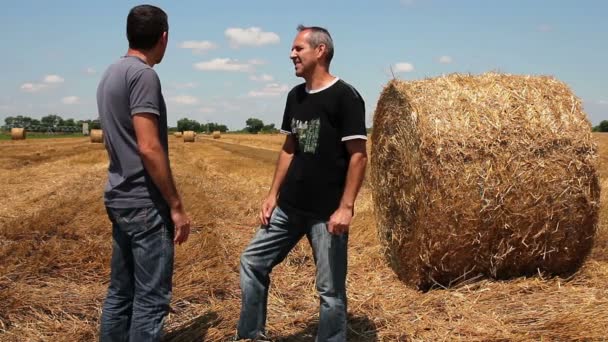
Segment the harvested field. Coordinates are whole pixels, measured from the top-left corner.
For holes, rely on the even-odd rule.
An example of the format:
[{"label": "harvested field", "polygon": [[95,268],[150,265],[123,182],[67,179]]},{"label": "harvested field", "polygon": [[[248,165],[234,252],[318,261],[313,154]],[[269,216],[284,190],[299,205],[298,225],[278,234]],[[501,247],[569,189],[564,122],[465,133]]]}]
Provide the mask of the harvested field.
[{"label": "harvested field", "polygon": [[[102,191],[106,176],[107,158],[102,144],[90,144],[84,139],[0,141],[0,261],[0,341],[90,341],[96,338],[100,309],[108,281],[111,244],[110,226],[102,202]],[[349,302],[349,341],[435,341],[442,340],[483,341],[575,340],[598,341],[608,338],[608,198],[605,190],[601,195],[600,227],[591,254],[579,271],[569,279],[535,277],[498,281],[471,282],[452,289],[418,292],[404,285],[384,261],[374,224],[370,188],[365,185],[357,203],[357,213],[350,237],[348,288]],[[239,311],[238,256],[255,232],[258,207],[270,184],[276,156],[284,136],[224,134],[218,141],[207,136],[189,144],[180,139],[170,139],[170,155],[177,183],[195,227],[188,242],[176,248],[173,308],[166,325],[168,341],[224,341],[234,334]],[[314,267],[308,243],[304,240],[274,272],[268,307],[268,332],[279,341],[312,341],[317,323],[318,301],[314,284]],[[594,134],[599,146],[602,189],[608,188],[608,134]]]}]

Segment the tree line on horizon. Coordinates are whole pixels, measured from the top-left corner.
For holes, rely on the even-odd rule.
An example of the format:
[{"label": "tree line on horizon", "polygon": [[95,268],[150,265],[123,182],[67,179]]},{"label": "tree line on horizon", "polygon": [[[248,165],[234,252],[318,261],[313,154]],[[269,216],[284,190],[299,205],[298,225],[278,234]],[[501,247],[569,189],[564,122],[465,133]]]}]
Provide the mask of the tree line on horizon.
[{"label": "tree line on horizon", "polygon": [[72,118],[65,119],[56,114],[50,114],[38,119],[23,115],[9,116],[4,119],[5,124],[3,128],[5,130],[9,130],[12,128],[24,128],[28,131],[35,132],[78,132],[82,130],[83,123],[87,123],[89,125],[89,129],[98,129],[101,127],[98,119],[77,120]]},{"label": "tree line on horizon", "polygon": [[593,127],[593,132],[608,132],[608,120],[602,120],[598,125]]},{"label": "tree line on horizon", "polygon": [[[71,118],[65,119],[59,115],[55,114],[49,114],[39,119],[33,118],[25,115],[9,116],[4,119],[5,125],[1,128],[8,131],[12,128],[24,128],[28,131],[35,132],[49,132],[53,133],[74,132],[78,132],[82,130],[83,123],[87,123],[90,129],[102,129],[99,119],[78,120]],[[223,133],[229,131],[228,127],[224,124],[213,122],[202,124],[195,120],[187,118],[182,118],[177,121],[177,127],[169,127],[169,131],[193,131],[201,133],[204,132],[210,133],[215,131],[219,131]],[[244,128],[235,132],[251,133],[255,134],[260,133],[277,133],[279,129],[276,129],[274,124],[266,124],[260,119],[252,117],[246,120]]]}]

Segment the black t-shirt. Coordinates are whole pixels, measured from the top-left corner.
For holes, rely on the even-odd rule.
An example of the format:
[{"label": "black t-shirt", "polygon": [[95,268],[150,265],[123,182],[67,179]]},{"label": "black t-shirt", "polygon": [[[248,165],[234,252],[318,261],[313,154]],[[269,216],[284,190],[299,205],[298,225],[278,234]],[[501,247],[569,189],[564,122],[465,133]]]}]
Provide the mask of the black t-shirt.
[{"label": "black t-shirt", "polygon": [[281,129],[281,133],[294,135],[296,143],[295,152],[280,190],[278,205],[321,220],[327,220],[338,207],[343,193],[350,156],[343,142],[353,139],[367,139],[365,124],[365,102],[354,87],[337,78],[329,86],[315,91],[307,91],[304,83],[294,87],[288,95]]}]

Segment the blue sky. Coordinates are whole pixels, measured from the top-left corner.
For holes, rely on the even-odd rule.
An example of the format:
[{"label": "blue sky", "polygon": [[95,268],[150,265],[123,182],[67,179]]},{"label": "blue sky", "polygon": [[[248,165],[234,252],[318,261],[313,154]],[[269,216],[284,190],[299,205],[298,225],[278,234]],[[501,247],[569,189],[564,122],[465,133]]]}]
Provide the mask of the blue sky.
[{"label": "blue sky", "polygon": [[[608,43],[608,1],[495,1],[385,0],[293,1],[269,0],[177,1],[150,1],[168,12],[170,28],[169,45],[163,62],[155,67],[162,81],[171,126],[181,117],[227,124],[230,129],[241,129],[249,117],[261,118],[264,122],[280,125],[287,90],[303,81],[294,75],[289,52],[298,24],[325,26],[331,31],[336,49],[331,71],[357,88],[365,99],[369,126],[382,87],[392,78],[391,67],[397,78],[407,80],[420,79],[455,72],[476,74],[492,70],[515,74],[552,75],[568,84],[577,96],[583,100],[585,110],[594,125],[608,118]],[[86,119],[97,117],[95,93],[100,76],[107,66],[126,52],[125,21],[129,9],[141,2],[127,1],[36,1],[20,0],[4,6],[0,14],[0,39],[3,43],[0,72],[0,124],[6,116],[22,114],[37,118],[55,112],[66,118]]]}]

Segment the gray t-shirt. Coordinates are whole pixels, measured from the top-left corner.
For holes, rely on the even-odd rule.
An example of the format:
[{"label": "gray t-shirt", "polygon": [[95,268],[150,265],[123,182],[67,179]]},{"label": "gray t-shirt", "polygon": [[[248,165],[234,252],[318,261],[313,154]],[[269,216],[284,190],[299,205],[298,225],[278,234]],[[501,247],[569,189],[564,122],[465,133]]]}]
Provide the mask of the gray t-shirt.
[{"label": "gray t-shirt", "polygon": [[159,138],[166,154],[168,154],[168,138],[166,108],[161,89],[160,81],[155,71],[138,57],[126,56],[108,67],[102,77],[97,90],[97,101],[101,124],[104,134],[104,143],[109,156],[108,180],[105,189],[104,200],[106,207],[119,208],[139,208],[153,206],[166,206],[166,202],[145,169],[139,153],[136,136],[133,124],[132,115],[139,113],[149,113],[159,115]]}]

